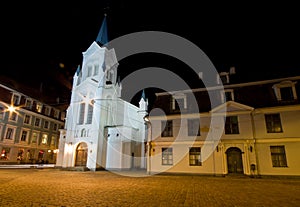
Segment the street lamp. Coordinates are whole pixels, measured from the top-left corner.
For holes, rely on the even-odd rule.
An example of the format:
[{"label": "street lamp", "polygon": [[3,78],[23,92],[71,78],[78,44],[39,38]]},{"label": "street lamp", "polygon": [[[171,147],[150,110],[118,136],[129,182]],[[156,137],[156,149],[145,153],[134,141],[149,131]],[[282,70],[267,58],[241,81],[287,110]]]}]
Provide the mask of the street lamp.
[{"label": "street lamp", "polygon": [[144,120],[147,125],[147,129],[151,128],[150,129],[150,132],[148,136],[148,129],[147,132],[147,156],[148,154],[147,163],[147,174],[151,174],[151,152],[152,148],[151,150],[152,144],[152,125],[148,115],[144,116]]}]

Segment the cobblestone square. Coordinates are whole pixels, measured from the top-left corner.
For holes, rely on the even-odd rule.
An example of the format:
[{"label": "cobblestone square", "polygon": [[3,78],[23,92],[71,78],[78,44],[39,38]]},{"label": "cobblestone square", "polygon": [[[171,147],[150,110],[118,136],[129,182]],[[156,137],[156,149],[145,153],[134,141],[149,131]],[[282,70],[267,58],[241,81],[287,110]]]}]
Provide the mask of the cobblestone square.
[{"label": "cobblestone square", "polygon": [[15,207],[20,206],[52,207],[56,206],[65,207],[77,206],[84,207],[111,206],[130,206],[134,207],[143,206],[207,206],[211,207],[218,206],[226,206],[230,207],[237,206],[281,206],[300,206],[300,179],[296,178],[253,178],[238,176],[215,177],[211,176],[189,175],[164,175],[142,176],[144,172],[137,172],[137,176],[128,176],[106,171],[64,171],[57,169],[0,169],[0,206],[11,206]]}]

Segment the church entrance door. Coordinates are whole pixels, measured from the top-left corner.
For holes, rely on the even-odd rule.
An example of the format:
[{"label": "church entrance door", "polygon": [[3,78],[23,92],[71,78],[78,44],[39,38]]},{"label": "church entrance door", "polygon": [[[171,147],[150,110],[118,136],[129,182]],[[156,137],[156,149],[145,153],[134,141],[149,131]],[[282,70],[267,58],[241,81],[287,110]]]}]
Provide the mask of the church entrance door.
[{"label": "church entrance door", "polygon": [[81,143],[77,146],[76,153],[76,157],[75,166],[86,166],[87,162],[87,160],[88,148],[86,143]]}]

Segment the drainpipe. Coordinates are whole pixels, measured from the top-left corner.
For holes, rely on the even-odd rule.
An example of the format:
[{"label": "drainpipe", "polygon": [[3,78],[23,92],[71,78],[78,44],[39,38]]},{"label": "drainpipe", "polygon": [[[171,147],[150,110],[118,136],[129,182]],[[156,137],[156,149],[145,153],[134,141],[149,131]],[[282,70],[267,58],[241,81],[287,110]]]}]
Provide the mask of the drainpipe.
[{"label": "drainpipe", "polygon": [[254,110],[252,110],[251,113],[251,118],[252,130],[254,142],[254,149],[256,164],[257,175],[260,175],[259,170],[259,160],[257,155],[256,144],[256,130],[254,118]]},{"label": "drainpipe", "polygon": [[[147,157],[148,155],[147,162],[147,174],[151,174],[151,158],[152,154],[151,156],[152,146],[152,124],[150,120],[148,115],[147,114],[144,118],[145,123],[146,122],[148,128],[149,136],[147,132]],[[149,129],[150,127],[150,131],[149,133]]]}]

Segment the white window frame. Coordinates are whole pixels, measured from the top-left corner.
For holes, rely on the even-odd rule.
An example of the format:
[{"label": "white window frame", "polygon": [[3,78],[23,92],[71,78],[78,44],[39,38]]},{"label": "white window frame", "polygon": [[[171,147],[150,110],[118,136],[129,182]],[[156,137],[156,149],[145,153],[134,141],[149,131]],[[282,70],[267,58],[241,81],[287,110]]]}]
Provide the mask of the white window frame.
[{"label": "white window frame", "polygon": [[172,97],[172,110],[175,110],[176,106],[176,100],[181,99],[185,100],[184,101],[184,109],[187,109],[187,98],[186,94],[180,93],[178,94],[173,94]]},{"label": "white window frame", "polygon": [[58,124],[57,123],[53,123],[53,130],[56,131],[58,130]]},{"label": "white window frame", "polygon": [[[31,135],[31,140],[29,141],[33,144],[37,144],[39,140],[39,132],[37,131],[33,131]],[[35,133],[36,135],[36,140],[37,141],[33,142],[33,137]]]},{"label": "white window frame", "polygon": [[[49,139],[48,134],[44,133],[43,132],[41,140],[41,144],[46,145],[47,145],[49,140],[48,141],[48,137]],[[44,141],[45,139],[46,136],[46,141]]]},{"label": "white window frame", "polygon": [[36,111],[40,113],[42,112],[42,110],[43,104],[39,102],[37,102],[36,105]]},{"label": "white window frame", "polygon": [[189,166],[202,166],[201,153],[201,147],[190,147],[189,150]]},{"label": "white window frame", "polygon": [[87,116],[86,120],[86,124],[92,124],[92,120],[93,116],[94,105],[91,103],[88,104]]},{"label": "white window frame", "polygon": [[[16,93],[14,93],[12,94],[11,103],[15,106],[16,106],[20,105],[21,99],[21,95]],[[17,99],[14,98],[17,97]]]},{"label": "white window frame", "polygon": [[162,160],[162,165],[173,165],[173,159],[174,157],[173,152],[173,148],[171,147],[163,147],[162,150],[161,158]]},{"label": "white window frame", "polygon": [[[266,132],[269,133],[283,133],[283,126],[282,122],[281,115],[280,113],[272,113],[268,114],[265,114],[265,118]],[[269,120],[267,119],[271,117],[269,116],[279,116],[277,117],[278,119],[276,123],[273,118]],[[268,129],[268,124],[271,124],[271,127],[269,128]],[[279,126],[277,130],[274,126]]]},{"label": "white window frame", "polygon": [[[272,167],[275,168],[281,168],[288,167],[287,163],[287,159],[285,147],[284,145],[280,145],[276,146],[277,145],[271,145],[270,147],[270,151],[272,163]],[[279,153],[278,151],[279,148]]]},{"label": "white window frame", "polygon": [[[40,128],[41,126],[42,119],[38,117],[35,117],[34,123],[34,127],[36,127]],[[39,119],[39,125],[36,125],[36,120]]]},{"label": "white window frame", "polygon": [[[16,111],[13,111],[9,112],[9,121],[16,122],[17,122],[18,118],[18,113]],[[14,113],[15,115],[15,119],[12,119],[13,115]]]},{"label": "white window frame", "polygon": [[33,104],[33,100],[29,98],[26,98],[25,103],[25,107],[31,109],[32,109]]},{"label": "white window frame", "polygon": [[161,137],[173,137],[174,133],[173,135],[174,131],[174,121],[172,120],[163,120],[165,121],[161,121]]},{"label": "white window frame", "polygon": [[[46,120],[44,120],[43,128],[45,129],[49,129],[50,127],[50,121]],[[46,124],[47,122],[47,126]]]},{"label": "white window frame", "polygon": [[45,112],[45,115],[49,116],[51,112],[51,107],[47,106],[43,106],[45,107],[44,114]]},{"label": "white window frame", "polygon": [[[189,136],[193,136],[193,137],[197,136],[201,136],[200,131],[200,119],[198,118],[189,118],[191,119],[187,119],[187,135]],[[198,132],[196,133],[193,132]]]},{"label": "white window frame", "polygon": [[276,97],[278,101],[285,101],[283,100],[282,99],[280,88],[291,87],[292,89],[294,101],[295,100],[297,99],[297,95],[295,85],[298,82],[294,81],[296,82],[288,81],[283,81],[279,83],[273,85],[273,87],[272,87],[275,93]]},{"label": "white window frame", "polygon": [[59,113],[60,111],[56,109],[52,109],[54,110],[53,116],[54,114],[54,117],[58,119],[59,117]]},{"label": "white window frame", "polygon": [[[26,129],[22,129],[22,130],[20,134],[20,142],[24,142],[23,143],[28,141],[28,137],[29,137],[30,130]],[[26,132],[27,133],[25,139],[26,140],[22,140],[23,132]]]},{"label": "white window frame", "polygon": [[[233,116],[226,116],[225,119],[225,123],[224,127],[225,127],[224,131],[225,135],[233,135],[240,134],[240,132],[241,128],[240,130],[239,116],[235,115],[231,115]],[[230,128],[230,131],[226,131],[227,127],[226,129],[226,125],[229,124]],[[235,118],[237,122],[238,123],[233,122],[232,118]],[[237,128],[233,128],[233,126],[236,126],[233,124],[237,124]],[[237,131],[234,131],[234,129],[237,129]],[[227,122],[228,120],[228,124]]]},{"label": "white window frame", "polygon": [[[229,73],[227,72],[219,72],[221,73],[217,74],[217,84],[225,84],[229,83]],[[222,82],[221,76],[225,76],[226,78],[226,82]]]},{"label": "white window frame", "polygon": [[[24,118],[23,123],[27,125],[30,125],[31,124],[32,116],[28,115],[29,114],[24,114]],[[29,118],[29,122],[27,123],[25,122],[26,120],[27,115]]]},{"label": "white window frame", "polygon": [[84,124],[85,115],[86,107],[86,103],[83,102],[79,104],[79,108],[78,121],[78,125],[80,125]]},{"label": "white window frame", "polygon": [[226,95],[224,94],[229,93],[230,93],[231,97],[231,100],[234,101],[234,90],[232,89],[224,89],[224,91],[220,91],[221,95],[221,96],[222,103],[225,103],[226,99]]},{"label": "white window frame", "polygon": [[[6,128],[5,132],[4,137],[5,140],[9,140],[13,141],[15,137],[16,129],[16,127],[9,125],[7,125]],[[8,139],[7,137],[8,129],[12,129],[13,130],[12,133],[11,138]]]},{"label": "white window frame", "polygon": [[55,146],[57,138],[56,136],[52,135],[51,137],[50,146]]}]

